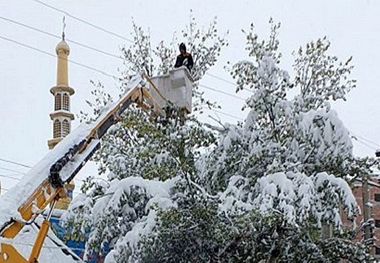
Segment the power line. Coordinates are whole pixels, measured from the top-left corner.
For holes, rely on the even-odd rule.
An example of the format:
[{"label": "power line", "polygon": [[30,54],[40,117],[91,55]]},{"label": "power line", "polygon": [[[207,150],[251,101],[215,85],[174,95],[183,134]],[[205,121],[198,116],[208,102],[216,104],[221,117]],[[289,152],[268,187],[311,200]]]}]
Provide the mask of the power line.
[{"label": "power line", "polygon": [[[0,174],[0,178],[2,177],[12,179],[17,181],[21,181],[23,179],[15,177],[14,177],[10,175]],[[73,193],[77,194],[81,194],[82,192],[77,191],[73,191]],[[84,180],[77,179],[76,181],[81,181],[83,182]],[[8,189],[2,188],[3,189],[7,190],[8,192]]]},{"label": "power line", "polygon": [[[29,29],[58,39],[61,39],[61,36],[45,31],[35,27],[30,26],[21,22],[16,21],[12,19],[1,16],[0,15],[0,19]],[[123,60],[123,58],[117,55],[98,49],[82,43],[68,38],[66,38],[67,41],[75,44],[82,47],[101,53],[108,56],[122,60]]]},{"label": "power line", "polygon": [[[29,168],[33,168],[31,166],[18,162],[7,160],[0,158],[0,160],[6,162],[14,164],[25,167]],[[16,170],[10,169],[4,167],[0,167],[0,169],[10,171],[15,172],[21,175],[25,175],[27,174]],[[76,181],[85,182],[85,180],[83,179],[73,179]],[[0,174],[0,176],[6,177],[10,177],[10,175],[8,175]],[[21,178],[12,177],[12,179],[21,180]]]},{"label": "power line", "polygon": [[216,92],[232,97],[240,100],[245,101],[245,99],[241,97],[227,92],[213,88],[212,87],[201,84],[199,84],[199,86],[209,90],[211,90],[215,92]]},{"label": "power line", "polygon": [[[353,139],[364,146],[365,146],[370,149],[374,150],[378,150],[375,147],[365,142],[366,141],[371,143],[380,147],[380,145],[370,140],[365,138],[365,137],[357,135],[354,135]],[[230,114],[223,111],[213,109],[209,109],[217,113],[233,118],[239,121],[243,121],[245,120],[235,115]],[[359,139],[360,138],[362,139]]]},{"label": "power line", "polygon": [[[18,25],[35,31],[53,37],[57,39],[61,39],[61,36],[42,30],[12,19],[1,16],[0,15],[0,19]],[[108,56],[122,60],[123,60],[123,58],[117,55],[98,49],[71,39],[67,38],[67,41],[71,42],[80,46],[103,54]],[[245,99],[233,94],[219,90],[216,89],[206,85],[200,84],[199,86],[203,87],[210,90],[232,97],[236,98],[240,100],[245,101]],[[207,73],[209,75],[225,81],[227,81],[221,78],[211,74]],[[231,84],[235,85],[232,82],[226,82]]]},{"label": "power line", "polygon": [[[16,40],[11,39],[0,35],[0,39],[7,40],[5,41],[11,42],[24,47],[27,48],[31,49],[38,52],[52,57],[56,57],[56,55],[29,45],[22,43]],[[86,65],[82,63],[77,62],[69,59],[66,60],[81,67],[82,67],[99,73],[112,78],[115,79],[117,79],[117,77],[113,75],[91,66]]]},{"label": "power line", "polygon": [[244,119],[234,115],[221,111],[213,109],[210,109],[213,111],[220,114],[233,118],[239,121],[244,121]]},{"label": "power line", "polygon": [[[51,53],[34,47],[20,42],[0,35],[0,38],[7,41],[14,43],[33,50],[44,54],[52,57],[56,57],[57,56]],[[108,73],[93,67],[72,60],[66,59],[70,62],[77,65],[97,72],[112,78],[117,79],[117,77]],[[245,99],[236,95],[216,89],[206,85],[200,84],[199,86],[203,87],[210,90],[235,98],[240,100],[245,101]],[[57,35],[51,34],[55,37]],[[51,33],[45,32],[49,34]],[[88,47],[92,49],[92,48],[88,46]]]},{"label": "power line", "polygon": [[363,141],[358,139],[359,138],[352,138],[355,140],[359,143],[362,144],[362,145],[367,147],[368,148],[376,151],[378,149],[374,147]]},{"label": "power line", "polygon": [[[17,242],[13,241],[12,240],[12,244],[24,245],[33,247],[35,245],[31,243],[26,243],[15,241]],[[47,245],[43,245],[43,248],[57,249],[62,250],[62,249],[66,249],[66,247],[51,246]],[[79,248],[75,248],[71,250],[78,250],[85,251],[85,249]]]},{"label": "power line", "polygon": [[[0,15],[0,19],[27,28],[44,34],[61,40],[61,36],[57,35],[23,23],[12,19],[1,16]],[[123,60],[123,58],[115,54],[110,53],[97,48],[95,48],[86,44],[67,38],[67,42],[68,41],[77,45],[103,54],[108,56],[122,60]],[[201,84],[200,86],[202,86],[207,89],[227,95],[244,101],[246,100],[238,96],[225,92],[214,89]],[[236,84],[232,82],[208,72],[206,74],[212,77],[225,82],[236,87]],[[54,7],[48,5],[38,0],[32,0],[44,5],[54,8]],[[246,88],[242,88],[245,90],[252,92],[252,91]],[[71,61],[75,64],[77,64],[78,63]],[[52,55],[54,54],[50,54],[48,55]],[[105,74],[109,75],[108,73]],[[104,74],[104,72],[101,73]]]},{"label": "power line", "polygon": [[[222,81],[235,87],[235,88],[237,87],[236,83],[233,82],[225,79],[219,76],[212,74],[208,72],[206,72],[206,76],[207,75],[214,78]],[[247,91],[253,93],[253,91],[247,88],[245,88],[243,87],[242,89]]]},{"label": "power line", "polygon": [[[43,30],[23,23],[12,19],[1,16],[0,15],[0,19],[27,28],[44,34],[61,40],[61,36],[54,34],[51,33]],[[115,54],[110,53],[97,48],[95,48],[86,44],[67,38],[67,41],[71,42],[77,45],[103,54],[108,56],[122,60],[123,60],[123,58]],[[208,89],[234,97],[239,99],[244,100],[244,99],[238,96],[214,89],[205,85],[199,85]],[[208,72],[206,74],[212,77],[225,82],[231,85],[236,86],[236,84],[232,82]],[[31,0],[39,3],[49,7],[55,9],[54,7],[44,3],[42,1],[36,0]],[[82,19],[81,18],[80,22],[86,22]],[[60,10],[58,11],[63,12],[67,13],[65,11]],[[252,92],[251,90],[244,88],[246,90]],[[129,40],[132,42],[134,41]]]},{"label": "power line", "polygon": [[231,85],[236,86],[236,83],[233,82],[220,77],[215,75],[208,72],[206,72],[206,76],[207,75],[214,78],[222,81]]},{"label": "power line", "polygon": [[25,175],[25,173],[15,170],[3,167],[0,167],[1,170],[12,171],[10,172],[15,172],[21,175]]},{"label": "power line", "polygon": [[[127,41],[134,44],[134,41],[119,34],[89,22],[81,18],[75,16],[64,10],[63,10],[39,0],[31,0],[44,6],[61,13],[78,21],[99,30]],[[69,40],[73,43],[81,46],[104,54],[115,58],[122,59],[121,57],[116,55],[87,45],[73,40]],[[33,27],[24,24],[13,20],[2,17],[5,20],[15,23],[33,30],[39,31],[40,32],[51,36],[58,37],[60,36],[55,35]],[[230,81],[216,75],[206,72],[206,75],[222,81],[231,85],[235,87],[237,86],[235,82]],[[245,88],[242,89],[250,92],[254,92],[252,90]]]},{"label": "power line", "polygon": [[[17,174],[10,175],[2,174],[0,174],[0,177],[4,177],[17,180],[19,181],[23,179],[15,177],[12,176]],[[74,181],[79,182],[85,182],[85,180],[81,179],[74,179]]]},{"label": "power line", "polygon": [[31,168],[31,166],[17,162],[1,158],[0,157],[0,161],[1,161],[17,165],[28,168]]},{"label": "power line", "polygon": [[89,22],[83,19],[70,14],[70,13],[66,11],[53,6],[46,3],[42,1],[38,0],[31,0],[51,9],[61,13],[73,19],[83,23],[94,28],[109,34],[124,40],[129,42],[134,43],[133,41],[119,34],[109,30],[102,27]]},{"label": "power line", "polygon": [[355,138],[356,137],[362,139],[362,140],[368,142],[366,143],[370,143],[376,146],[376,147],[380,147],[380,144],[377,143],[371,140],[367,139],[366,138],[355,133],[355,134],[351,132]]},{"label": "power line", "polygon": [[15,180],[19,181],[22,179],[15,177],[14,177],[10,175],[0,174],[0,177],[3,177]]}]

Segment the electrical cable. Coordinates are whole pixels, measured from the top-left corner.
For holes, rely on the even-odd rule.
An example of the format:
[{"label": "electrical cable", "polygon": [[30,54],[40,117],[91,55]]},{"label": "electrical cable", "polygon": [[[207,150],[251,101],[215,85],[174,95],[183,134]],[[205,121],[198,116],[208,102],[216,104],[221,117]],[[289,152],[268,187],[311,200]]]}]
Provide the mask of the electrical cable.
[{"label": "electrical cable", "polygon": [[[215,75],[208,72],[204,73],[209,76],[222,81],[235,87],[235,88],[237,87],[236,83],[234,83],[231,81],[225,79],[221,77]],[[253,93],[253,91],[247,88],[243,88],[243,90],[245,90],[251,93]]]},{"label": "electrical cable", "polygon": [[[51,33],[35,27],[33,27],[18,21],[16,21],[12,19],[1,16],[0,15],[0,19],[29,29],[53,37],[57,39],[61,39],[61,36],[54,34]],[[82,47],[101,53],[108,56],[122,60],[123,60],[123,58],[117,55],[110,53],[106,51],[101,50],[97,48],[92,47],[86,44],[67,38],[66,39],[67,41],[75,44]]]},{"label": "electrical cable", "polygon": [[[0,39],[7,40],[5,41],[11,42],[24,47],[27,48],[31,49],[38,52],[55,58],[57,56],[53,54],[48,52],[23,43],[13,39],[5,37],[0,35]],[[117,77],[113,75],[101,70],[85,64],[81,63],[68,59],[66,60],[74,64],[82,67],[99,73],[112,78],[114,79],[118,79]]]},{"label": "electrical cable", "polygon": [[0,166],[1,171],[2,170],[9,171],[17,173],[21,175],[25,175],[25,173],[15,170],[3,167]]},{"label": "electrical cable", "polygon": [[17,165],[28,168],[31,168],[31,166],[17,162],[1,158],[0,157],[0,161],[1,161]]},{"label": "electrical cable", "polygon": [[212,91],[226,95],[240,100],[245,101],[245,99],[236,95],[220,90],[216,89],[206,85],[200,84],[199,85],[199,86],[209,90],[213,90]]},{"label": "electrical cable", "polygon": [[39,0],[31,0],[51,9],[61,13],[71,18],[87,25],[104,32],[119,38],[129,42],[134,43],[133,41],[119,34],[109,30],[102,27],[89,22],[83,19],[70,14],[70,13],[64,10],[58,8],[52,5],[51,5]]},{"label": "electrical cable", "polygon": [[356,133],[352,133],[352,131],[350,131],[353,136],[358,138],[377,147],[380,147],[380,144],[377,143],[371,140],[364,138],[366,137],[361,136]]},{"label": "electrical cable", "polygon": [[223,111],[213,109],[209,109],[217,113],[233,118],[239,121],[244,121],[244,119],[228,113],[223,112]]},{"label": "electrical cable", "polygon": [[15,177],[12,177],[14,176],[4,174],[0,174],[0,178],[1,177],[7,178],[19,181],[22,179]]}]

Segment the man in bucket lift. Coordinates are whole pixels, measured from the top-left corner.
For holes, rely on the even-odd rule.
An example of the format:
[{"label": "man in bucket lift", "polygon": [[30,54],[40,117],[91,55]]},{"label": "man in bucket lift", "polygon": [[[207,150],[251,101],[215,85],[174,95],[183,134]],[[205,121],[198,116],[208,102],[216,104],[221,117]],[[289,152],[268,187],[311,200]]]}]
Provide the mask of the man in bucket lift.
[{"label": "man in bucket lift", "polygon": [[179,46],[180,53],[177,57],[176,62],[174,67],[177,68],[182,66],[186,66],[190,73],[193,66],[193,59],[191,54],[186,52],[186,47],[184,43],[181,43]]}]

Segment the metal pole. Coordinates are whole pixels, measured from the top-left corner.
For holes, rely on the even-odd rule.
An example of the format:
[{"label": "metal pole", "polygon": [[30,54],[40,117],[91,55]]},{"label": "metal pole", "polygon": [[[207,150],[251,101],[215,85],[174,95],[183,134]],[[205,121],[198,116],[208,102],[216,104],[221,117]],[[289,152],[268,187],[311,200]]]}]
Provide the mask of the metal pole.
[{"label": "metal pole", "polygon": [[372,222],[370,222],[371,216],[371,210],[369,196],[369,195],[369,194],[368,174],[363,175],[362,186],[362,190],[363,210],[363,214],[364,234],[364,240],[366,245],[368,246],[370,254],[374,255],[373,254],[373,246],[371,233],[372,231],[371,226]]}]

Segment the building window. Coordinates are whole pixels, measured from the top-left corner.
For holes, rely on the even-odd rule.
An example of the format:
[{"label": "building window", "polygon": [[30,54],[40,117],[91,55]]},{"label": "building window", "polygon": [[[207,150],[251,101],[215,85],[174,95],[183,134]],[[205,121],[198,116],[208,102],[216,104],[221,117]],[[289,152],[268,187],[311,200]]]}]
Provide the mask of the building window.
[{"label": "building window", "polygon": [[53,137],[56,138],[60,138],[61,136],[61,122],[59,120],[55,120],[53,126]]},{"label": "building window", "polygon": [[62,126],[62,130],[63,132],[62,137],[64,137],[70,133],[70,125],[69,121],[65,119],[64,121],[63,119]]},{"label": "building window", "polygon": [[378,202],[380,202],[380,193],[376,193],[378,194],[374,194],[374,200]]},{"label": "building window", "polygon": [[71,110],[69,108],[69,95],[65,93],[64,95],[63,93],[63,107],[62,109],[67,111]]},{"label": "building window", "polygon": [[59,93],[58,92],[55,96],[55,110],[60,110],[61,108],[61,103],[62,99],[61,98],[61,94]]}]

